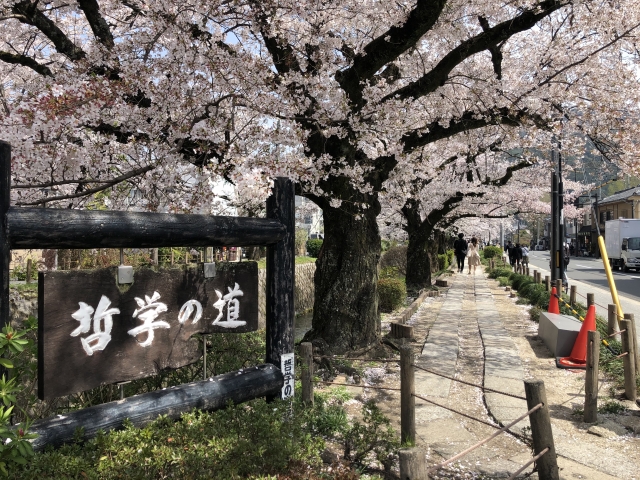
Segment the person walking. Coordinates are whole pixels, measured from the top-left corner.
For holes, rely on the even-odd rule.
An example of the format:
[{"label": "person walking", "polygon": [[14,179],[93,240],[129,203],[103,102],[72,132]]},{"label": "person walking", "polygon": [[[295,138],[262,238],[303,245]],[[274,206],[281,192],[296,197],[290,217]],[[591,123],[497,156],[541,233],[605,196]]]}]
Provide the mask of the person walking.
[{"label": "person walking", "polygon": [[511,241],[509,241],[507,245],[506,250],[508,254],[510,266],[513,268],[515,267],[515,248]]},{"label": "person walking", "polygon": [[478,241],[476,237],[472,237],[471,243],[468,247],[468,252],[467,256],[468,258],[469,274],[473,273],[472,272],[472,267],[475,276],[476,267],[481,264],[481,261],[478,250]]},{"label": "person walking", "polygon": [[464,234],[459,232],[458,238],[454,243],[454,253],[456,257],[458,269],[458,273],[462,273],[464,269],[464,264],[465,258],[468,252],[468,244],[466,240],[464,240]]},{"label": "person walking", "polygon": [[515,269],[518,273],[522,271],[522,262],[523,254],[522,249],[519,243],[516,243],[514,248],[513,246],[513,256],[515,264]]},{"label": "person walking", "polygon": [[528,260],[529,252],[529,248],[525,245],[524,244],[521,248],[522,252],[522,263],[525,268],[529,265],[529,258]]}]

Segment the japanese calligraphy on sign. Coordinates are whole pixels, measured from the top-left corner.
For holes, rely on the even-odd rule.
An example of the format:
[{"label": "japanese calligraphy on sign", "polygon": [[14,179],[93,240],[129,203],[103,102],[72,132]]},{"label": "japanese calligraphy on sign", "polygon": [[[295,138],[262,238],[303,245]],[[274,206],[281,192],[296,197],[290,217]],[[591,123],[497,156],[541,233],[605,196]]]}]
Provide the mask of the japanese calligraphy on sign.
[{"label": "japanese calligraphy on sign", "polygon": [[284,376],[284,383],[281,392],[281,397],[283,400],[292,397],[294,394],[294,384],[295,380],[294,375],[294,353],[286,353],[281,355],[281,370]]},{"label": "japanese calligraphy on sign", "polygon": [[258,328],[258,271],[254,262],[224,264],[214,278],[207,278],[195,269],[137,270],[134,276],[134,283],[124,288],[118,286],[114,270],[42,272],[39,277],[39,398],[45,399],[77,392],[101,385],[147,377],[167,368],[177,368],[197,361],[201,354],[197,339],[191,337],[196,333],[249,332]]}]

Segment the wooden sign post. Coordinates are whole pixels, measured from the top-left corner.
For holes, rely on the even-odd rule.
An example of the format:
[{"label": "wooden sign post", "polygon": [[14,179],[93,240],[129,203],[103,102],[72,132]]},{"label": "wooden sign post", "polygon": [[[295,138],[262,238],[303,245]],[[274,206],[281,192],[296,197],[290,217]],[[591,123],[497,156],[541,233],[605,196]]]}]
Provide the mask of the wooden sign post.
[{"label": "wooden sign post", "polygon": [[134,283],[123,288],[117,282],[116,268],[84,271],[43,272],[39,274],[38,391],[42,400],[79,392],[99,386],[152,376],[167,368],[175,369],[195,362],[203,355],[193,335],[199,333],[240,333],[258,330],[258,269],[255,261],[221,265],[214,278],[205,278],[201,269],[144,269],[134,272]]}]

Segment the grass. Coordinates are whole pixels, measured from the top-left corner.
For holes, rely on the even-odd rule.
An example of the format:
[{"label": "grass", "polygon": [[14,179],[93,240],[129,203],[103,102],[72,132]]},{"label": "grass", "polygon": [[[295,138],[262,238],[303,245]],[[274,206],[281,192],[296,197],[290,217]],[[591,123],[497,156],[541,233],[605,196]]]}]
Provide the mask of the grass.
[{"label": "grass", "polygon": [[[303,256],[296,256],[295,259],[295,264],[297,265],[302,264],[315,263],[317,259],[313,257]],[[260,269],[265,269],[266,267],[266,258],[263,258],[257,261],[259,270]]]},{"label": "grass", "polygon": [[16,290],[20,292],[25,291],[38,291],[38,283],[39,282],[35,281],[32,283],[27,284],[25,283],[10,283],[10,288]]}]

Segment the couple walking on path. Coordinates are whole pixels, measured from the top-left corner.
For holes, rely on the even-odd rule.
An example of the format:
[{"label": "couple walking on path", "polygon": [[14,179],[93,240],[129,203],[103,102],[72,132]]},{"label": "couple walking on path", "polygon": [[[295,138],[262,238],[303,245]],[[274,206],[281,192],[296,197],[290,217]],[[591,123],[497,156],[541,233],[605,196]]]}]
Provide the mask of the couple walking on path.
[{"label": "couple walking on path", "polygon": [[457,240],[454,243],[454,253],[457,261],[458,273],[463,273],[465,258],[468,258],[469,274],[472,274],[472,266],[474,275],[475,273],[476,267],[481,264],[480,257],[478,251],[479,247],[476,237],[472,237],[470,245],[464,238],[464,234],[460,233]]}]

